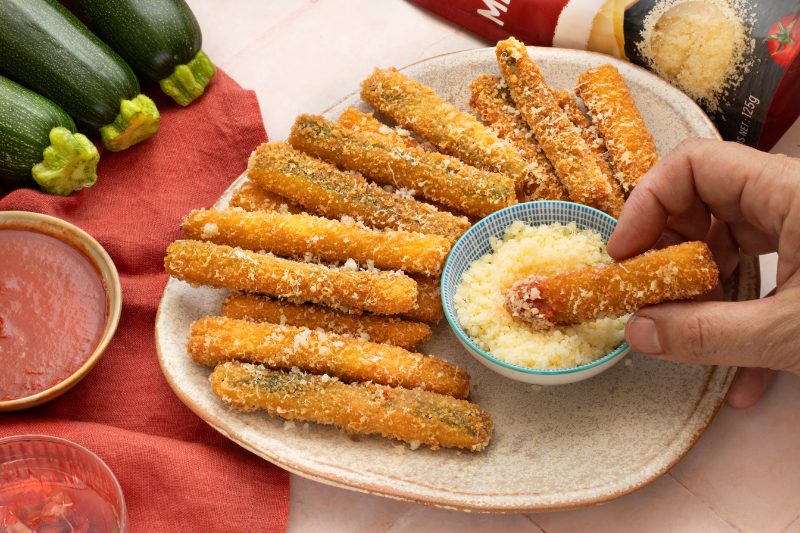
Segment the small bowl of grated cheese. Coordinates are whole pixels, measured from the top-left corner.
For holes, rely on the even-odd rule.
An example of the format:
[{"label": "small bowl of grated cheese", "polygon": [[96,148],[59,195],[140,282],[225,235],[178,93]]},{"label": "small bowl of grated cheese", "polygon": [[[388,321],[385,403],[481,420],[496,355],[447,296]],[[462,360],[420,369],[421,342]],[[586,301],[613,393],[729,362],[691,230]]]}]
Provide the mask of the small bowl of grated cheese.
[{"label": "small bowl of grated cheese", "polygon": [[[442,275],[441,294],[446,317],[458,339],[471,354],[487,367],[509,378],[528,383],[546,385],[573,383],[596,375],[622,360],[630,349],[624,341],[624,330],[628,317],[599,319],[577,325],[542,331],[512,317],[504,305],[506,291],[514,282],[532,275],[548,276],[612,260],[606,252],[606,245],[616,225],[616,220],[603,212],[580,204],[557,201],[538,201],[511,206],[482,219],[469,229],[451,250]],[[603,290],[588,286],[586,290]]]}]

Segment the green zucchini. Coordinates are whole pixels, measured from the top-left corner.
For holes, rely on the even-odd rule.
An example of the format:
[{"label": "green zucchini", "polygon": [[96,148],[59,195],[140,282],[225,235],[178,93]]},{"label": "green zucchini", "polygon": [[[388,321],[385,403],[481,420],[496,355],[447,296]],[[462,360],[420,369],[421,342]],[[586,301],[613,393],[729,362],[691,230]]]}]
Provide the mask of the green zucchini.
[{"label": "green zucchini", "polygon": [[5,78],[0,75],[0,177],[16,180],[28,180],[32,178],[49,194],[66,195],[94,184],[97,178],[96,169],[99,159],[98,151],[88,138],[78,132],[74,122],[64,111],[51,101]]},{"label": "green zucchini", "polygon": [[74,0],[77,6],[88,22],[90,27],[108,44],[127,61],[139,77],[159,82],[163,91],[181,105],[187,105],[202,94],[207,84],[215,72],[215,67],[206,54],[201,51],[202,39],[200,27],[191,10],[184,0]]},{"label": "green zucchini", "polygon": [[95,36],[73,15],[54,0],[0,0],[0,71],[12,79],[53,101],[77,121],[100,130],[105,147],[115,152],[156,134],[160,117],[153,101],[141,94],[139,84],[134,73],[124,60]]}]

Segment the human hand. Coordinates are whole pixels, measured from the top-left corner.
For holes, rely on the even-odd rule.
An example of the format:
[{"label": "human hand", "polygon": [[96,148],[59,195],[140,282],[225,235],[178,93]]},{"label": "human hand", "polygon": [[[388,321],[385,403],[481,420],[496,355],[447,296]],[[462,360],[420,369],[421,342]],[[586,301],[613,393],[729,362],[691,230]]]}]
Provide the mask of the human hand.
[{"label": "human hand", "polygon": [[800,375],[800,210],[800,160],[780,155],[770,155],[734,143],[703,139],[688,139],[679,145],[644,177],[628,199],[606,250],[614,259],[622,259],[641,253],[654,246],[663,246],[686,240],[702,240],[708,244],[720,271],[720,280],[729,277],[738,263],[739,250],[752,257],[778,251],[777,286],[773,294],[763,299],[746,302],[699,301],[666,303],[644,308],[633,315],[626,326],[625,337],[635,350],[652,357],[688,363],[730,365],[743,367],[727,399],[734,407],[746,407],[756,402],[767,389],[775,370],[787,370]]}]

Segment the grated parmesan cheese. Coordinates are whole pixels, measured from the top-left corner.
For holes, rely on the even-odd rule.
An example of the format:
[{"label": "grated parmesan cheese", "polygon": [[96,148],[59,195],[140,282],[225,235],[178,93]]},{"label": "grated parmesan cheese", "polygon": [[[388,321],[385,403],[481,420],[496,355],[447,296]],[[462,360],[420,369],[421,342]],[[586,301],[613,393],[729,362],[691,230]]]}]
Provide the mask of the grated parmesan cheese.
[{"label": "grated parmesan cheese", "polygon": [[643,22],[642,40],[637,43],[638,50],[646,59],[650,68],[660,75],[674,82],[693,98],[702,102],[713,111],[719,110],[726,91],[739,86],[745,76],[754,66],[753,57],[756,41],[752,36],[751,28],[755,26],[754,6],[745,0],[657,0]]},{"label": "grated parmesan cheese", "polygon": [[592,322],[546,331],[537,330],[523,322],[514,320],[504,306],[505,293],[514,282],[534,274],[546,276],[612,260],[607,254],[600,234],[591,230],[578,230],[575,223],[532,226],[516,221],[507,230],[502,239],[491,239],[492,251],[472,263],[462,276],[454,298],[456,313],[459,323],[477,346],[498,358],[509,363],[530,368],[557,369],[569,368],[586,364],[606,355],[622,342],[625,324],[629,316],[616,319],[604,318]]}]

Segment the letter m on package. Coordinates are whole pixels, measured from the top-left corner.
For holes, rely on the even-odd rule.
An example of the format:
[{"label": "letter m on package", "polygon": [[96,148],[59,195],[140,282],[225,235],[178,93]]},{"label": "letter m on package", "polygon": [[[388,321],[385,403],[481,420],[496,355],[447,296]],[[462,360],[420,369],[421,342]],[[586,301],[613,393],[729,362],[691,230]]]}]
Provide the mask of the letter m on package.
[{"label": "letter m on package", "polygon": [[502,27],[505,23],[499,19],[501,10],[504,14],[507,10],[507,6],[511,0],[483,0],[483,4],[489,9],[477,9],[478,14],[491,20]]}]

